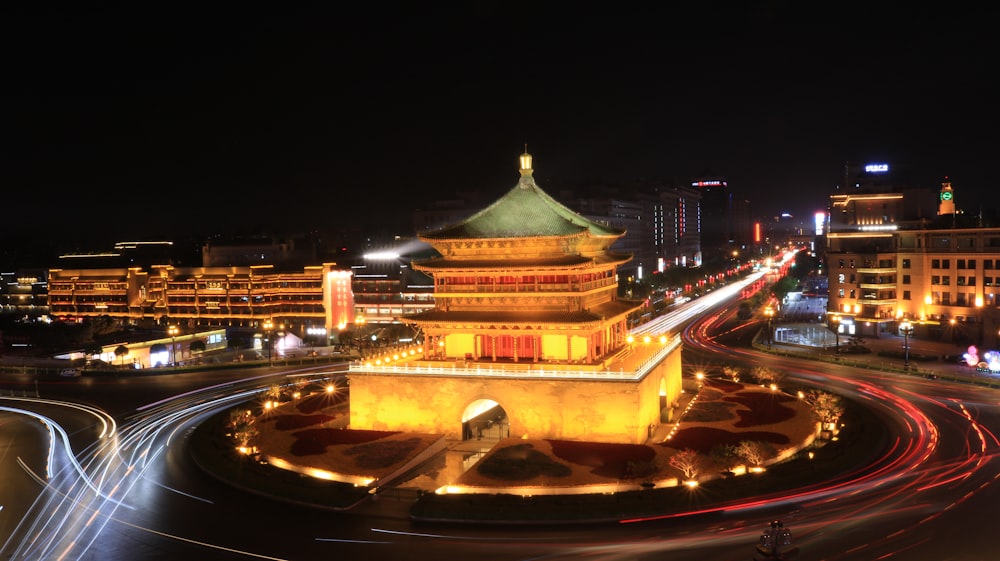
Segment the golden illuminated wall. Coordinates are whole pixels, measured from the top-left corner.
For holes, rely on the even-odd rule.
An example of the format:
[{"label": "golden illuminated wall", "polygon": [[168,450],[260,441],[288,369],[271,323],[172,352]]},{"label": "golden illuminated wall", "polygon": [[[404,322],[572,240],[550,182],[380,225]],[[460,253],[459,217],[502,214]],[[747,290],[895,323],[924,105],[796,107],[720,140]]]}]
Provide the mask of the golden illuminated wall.
[{"label": "golden illuminated wall", "polygon": [[389,430],[433,433],[456,439],[462,439],[462,416],[469,404],[480,399],[494,400],[507,412],[512,437],[546,438],[628,443],[643,443],[647,440],[649,424],[659,424],[661,403],[669,405],[678,401],[681,388],[680,346],[665,358],[656,368],[640,381],[572,380],[531,377],[529,373],[523,378],[472,376],[428,376],[412,374],[350,372],[350,429]]},{"label": "golden illuminated wall", "polygon": [[565,335],[542,334],[541,339],[541,353],[544,357],[555,360],[568,360],[568,350]]},{"label": "golden illuminated wall", "polygon": [[471,355],[475,355],[475,336],[470,333],[453,333],[445,336],[445,345],[448,350],[449,356],[461,357],[467,354]]},{"label": "golden illuminated wall", "polygon": [[[542,334],[541,339],[541,356],[547,359],[554,360],[586,360],[588,355],[587,352],[587,338],[580,336],[570,336],[568,346],[567,344],[567,335]],[[571,356],[566,355],[571,352]]]}]

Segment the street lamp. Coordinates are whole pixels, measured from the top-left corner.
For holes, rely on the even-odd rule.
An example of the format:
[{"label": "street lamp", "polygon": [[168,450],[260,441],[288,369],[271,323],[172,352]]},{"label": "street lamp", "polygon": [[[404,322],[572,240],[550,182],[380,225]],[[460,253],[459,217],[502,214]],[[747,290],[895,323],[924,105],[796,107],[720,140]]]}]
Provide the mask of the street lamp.
[{"label": "street lamp", "polygon": [[265,331],[265,344],[267,348],[267,356],[269,364],[271,363],[271,331],[274,325],[271,319],[266,319],[263,324],[263,327]]},{"label": "street lamp", "polygon": [[903,334],[904,338],[904,368],[908,369],[909,365],[909,352],[908,339],[913,329],[912,324],[908,321],[903,321],[900,325],[900,330]]},{"label": "street lamp", "polygon": [[176,358],[175,339],[179,332],[179,328],[175,325],[169,325],[168,328],[168,334],[171,338],[171,350],[170,361],[172,366],[176,366]]},{"label": "street lamp", "polygon": [[772,319],[774,315],[774,309],[769,305],[764,311],[764,313],[767,318],[767,331],[768,337],[767,341],[768,349],[772,348]]},{"label": "street lamp", "polygon": [[839,354],[839,333],[840,317],[836,315],[830,317],[830,321],[833,325],[836,339],[835,352],[837,354]]}]

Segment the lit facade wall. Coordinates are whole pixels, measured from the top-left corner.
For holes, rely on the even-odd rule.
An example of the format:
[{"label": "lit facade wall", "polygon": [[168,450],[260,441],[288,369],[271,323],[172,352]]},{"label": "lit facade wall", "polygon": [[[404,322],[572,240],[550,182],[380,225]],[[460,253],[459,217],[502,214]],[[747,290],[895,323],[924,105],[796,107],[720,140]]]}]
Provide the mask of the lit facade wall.
[{"label": "lit facade wall", "polygon": [[968,229],[907,230],[891,232],[833,233],[828,235],[829,312],[854,318],[858,325],[881,325],[883,329],[893,329],[898,321],[906,319],[918,325],[974,324],[986,342],[995,338],[997,331],[994,327],[1000,313],[1000,228],[972,228]]},{"label": "lit facade wall", "polygon": [[325,303],[324,271],[333,271],[332,265],[306,267],[300,272],[276,272],[271,266],[178,268],[171,266],[153,266],[147,270],[142,268],[98,269],[50,269],[48,277],[50,308],[52,315],[69,319],[108,316],[133,324],[147,322],[157,324],[168,321],[188,326],[258,326],[266,319],[283,324],[290,330],[303,333],[315,327],[323,327],[331,323]]},{"label": "lit facade wall", "polygon": [[537,375],[518,378],[479,376],[474,377],[377,374],[351,375],[351,424],[352,429],[389,430],[442,434],[448,438],[461,439],[463,415],[470,404],[483,399],[494,401],[507,412],[511,437],[573,439],[601,442],[644,443],[649,436],[648,427],[660,422],[661,410],[680,399],[680,351],[671,354],[652,372],[640,380],[619,381],[594,379],[552,378]]},{"label": "lit facade wall", "polygon": [[332,333],[336,330],[343,330],[350,324],[355,323],[355,309],[352,288],[352,273],[348,271],[333,270],[331,266],[324,266],[324,306],[327,311],[326,318],[326,325],[327,333]]},{"label": "lit facade wall", "polygon": [[44,273],[12,273],[0,272],[0,314],[15,314],[19,316],[37,317],[49,313],[47,285]]}]

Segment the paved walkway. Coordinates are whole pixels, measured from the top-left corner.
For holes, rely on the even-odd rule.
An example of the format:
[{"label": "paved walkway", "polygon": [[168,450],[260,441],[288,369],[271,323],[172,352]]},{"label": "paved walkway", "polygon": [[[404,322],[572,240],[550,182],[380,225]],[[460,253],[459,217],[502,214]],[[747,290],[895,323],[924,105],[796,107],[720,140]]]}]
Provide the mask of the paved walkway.
[{"label": "paved walkway", "polygon": [[[759,350],[832,362],[837,362],[876,370],[905,372],[926,377],[933,376],[1000,386],[1000,375],[981,372],[961,362],[962,355],[969,350],[968,344],[917,339],[882,333],[879,337],[864,337],[859,340],[862,346],[869,349],[870,353],[848,353],[849,344],[843,335],[840,339],[840,353],[833,347],[812,347],[800,345],[773,343],[769,349],[763,334],[755,339],[754,346]],[[879,352],[898,353],[898,356],[881,356]],[[909,352],[909,367],[905,358],[907,347]],[[780,324],[787,327],[796,324]]]}]

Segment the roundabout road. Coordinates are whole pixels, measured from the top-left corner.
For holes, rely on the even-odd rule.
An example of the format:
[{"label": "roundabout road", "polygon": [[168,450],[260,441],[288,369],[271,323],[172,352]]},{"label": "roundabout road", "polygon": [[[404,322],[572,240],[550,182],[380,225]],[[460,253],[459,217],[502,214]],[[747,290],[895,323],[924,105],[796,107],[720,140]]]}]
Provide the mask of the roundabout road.
[{"label": "roundabout road", "polygon": [[[871,465],[821,486],[727,505],[725,509],[617,523],[565,526],[497,526],[423,523],[407,519],[405,506],[387,496],[359,512],[338,513],[287,504],[238,491],[198,471],[184,448],[187,435],[206,415],[252,396],[278,377],[307,372],[237,371],[207,375],[172,374],[104,384],[84,379],[74,383],[39,381],[39,394],[48,401],[0,398],[0,422],[13,428],[0,467],[38,497],[0,553],[0,559],[133,561],[191,559],[207,560],[250,559],[302,560],[340,558],[429,560],[462,559],[523,561],[546,559],[747,561],[762,530],[775,518],[791,529],[802,559],[939,561],[943,559],[995,559],[991,516],[1000,496],[996,483],[1000,395],[991,389],[860,370],[718,346],[702,335],[716,316],[705,314],[687,332],[685,346],[716,364],[763,364],[786,371],[785,382],[820,387],[865,405],[883,419],[893,437]],[[15,457],[35,466],[53,449],[53,475],[36,481]],[[52,420],[42,433],[33,427],[29,412]],[[5,530],[18,513],[13,507],[0,510]],[[79,405],[101,403],[113,416]]]}]

